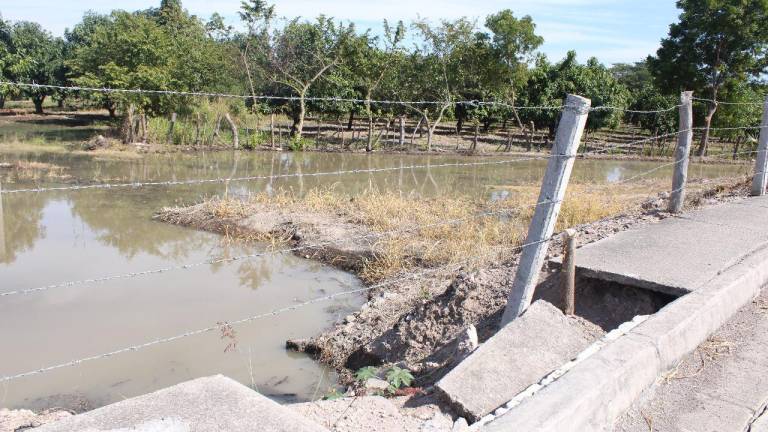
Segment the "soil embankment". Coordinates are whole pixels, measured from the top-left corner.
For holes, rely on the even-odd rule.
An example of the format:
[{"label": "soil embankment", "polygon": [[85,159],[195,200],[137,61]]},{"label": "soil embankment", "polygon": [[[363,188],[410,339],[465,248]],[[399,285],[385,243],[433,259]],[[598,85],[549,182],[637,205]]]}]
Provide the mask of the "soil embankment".
[{"label": "soil embankment", "polygon": [[[279,242],[299,256],[318,260],[358,274],[371,286],[366,304],[358,311],[311,339],[288,341],[288,347],[311,354],[340,371],[342,383],[352,384],[354,371],[364,366],[396,364],[412,370],[419,386],[431,385],[454,366],[453,354],[460,336],[471,325],[475,326],[481,343],[496,332],[500,316],[510,290],[518,256],[514,251],[499,255],[494,260],[472,265],[452,265],[443,271],[418,258],[429,249],[417,239],[403,247],[406,252],[397,255],[408,265],[398,272],[372,272],[378,261],[387,258],[387,243],[381,241],[381,232],[346,212],[313,209],[299,212],[294,206],[282,209],[253,202],[240,201],[239,207],[231,202],[214,200],[187,207],[165,208],[156,217],[164,221],[220,233],[238,239]],[[577,286],[576,314],[608,331],[637,315],[653,314],[671,299],[644,291],[584,279]],[[581,244],[590,243],[640,224],[652,223],[667,217],[665,195],[660,196],[623,214],[576,226]],[[747,183],[738,183],[690,195],[688,202],[692,206],[708,205],[747,194]],[[555,269],[544,268],[535,297],[560,306],[559,275]],[[562,249],[562,239],[557,235],[550,244],[549,257],[558,255]]]}]

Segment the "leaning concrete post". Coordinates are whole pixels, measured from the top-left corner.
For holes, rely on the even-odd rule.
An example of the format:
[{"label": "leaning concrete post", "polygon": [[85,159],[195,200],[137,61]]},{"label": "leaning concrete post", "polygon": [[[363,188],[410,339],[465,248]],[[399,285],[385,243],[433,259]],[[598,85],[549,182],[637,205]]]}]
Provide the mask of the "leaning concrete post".
[{"label": "leaning concrete post", "polygon": [[2,182],[0,182],[0,261],[5,260],[6,256],[6,248],[5,229],[3,205]]},{"label": "leaning concrete post", "polygon": [[564,252],[561,271],[561,287],[563,298],[563,312],[567,315],[574,315],[575,311],[575,275],[576,271],[575,267],[575,257],[578,232],[574,229],[569,229],[565,231],[565,239]]},{"label": "leaning concrete post", "polygon": [[552,236],[574,163],[577,152],[586,123],[591,101],[580,96],[568,95],[557,131],[550,159],[545,173],[536,207],[522,251],[518,267],[505,311],[502,318],[502,326],[506,325],[524,312],[530,304],[547,251],[550,237]]},{"label": "leaning concrete post", "polygon": [[768,97],[767,95],[765,102],[759,137],[759,142],[752,188],[751,193],[754,196],[761,196],[766,194],[766,186],[768,182]]},{"label": "leaning concrete post", "polygon": [[674,157],[675,161],[673,177],[673,185],[668,210],[672,213],[678,213],[682,211],[684,203],[690,150],[693,136],[692,124],[693,120],[692,105],[693,92],[688,91],[681,93],[679,112],[679,128],[678,141]]}]

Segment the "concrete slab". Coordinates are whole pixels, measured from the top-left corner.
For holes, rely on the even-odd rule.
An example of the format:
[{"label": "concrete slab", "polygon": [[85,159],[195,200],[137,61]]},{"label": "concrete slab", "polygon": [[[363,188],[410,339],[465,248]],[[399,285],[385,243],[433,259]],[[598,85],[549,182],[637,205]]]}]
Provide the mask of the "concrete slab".
[{"label": "concrete slab", "polygon": [[567,317],[559,310],[547,302],[537,301],[529,308],[524,315],[502,329],[438,382],[436,386],[442,397],[463,416],[475,422],[504,404],[531,385],[538,382],[547,374],[573,358],[601,335],[602,331],[593,325],[573,317]]},{"label": "concrete slab", "polygon": [[361,397],[326,400],[288,405],[285,407],[300,415],[335,432],[422,432],[426,431],[441,432],[447,432],[451,430],[454,423],[448,415],[442,413],[436,405],[422,406],[415,408],[405,408],[401,411],[392,401],[380,396],[361,396]]},{"label": "concrete slab", "polygon": [[768,432],[768,411],[765,411],[761,416],[757,418],[750,428],[748,432]]},{"label": "concrete slab", "polygon": [[678,296],[694,291],[714,278],[723,271],[736,264],[744,257],[768,244],[768,196],[747,198],[737,203],[729,203],[689,212],[679,218],[671,217],[658,223],[622,232],[600,241],[585,246],[577,250],[577,271],[582,275],[644,288]]},{"label": "concrete slab", "polygon": [[763,427],[755,419],[764,412],[768,398],[768,322],[768,291],[764,290],[757,299],[741,309],[694,352],[684,358],[666,377],[658,382],[615,423],[614,432],[639,432],[648,430],[647,419],[651,419],[655,430],[675,432],[700,431],[747,431],[756,432],[756,427]]},{"label": "concrete slab", "polygon": [[[759,309],[761,318],[765,322],[767,298],[751,302],[764,286],[768,286],[768,248],[763,248],[744,258],[712,279],[695,292],[674,301],[624,336],[606,346],[603,350],[581,362],[561,378],[487,425],[483,430],[492,431],[527,430],[558,432],[592,430],[610,430],[613,420],[630,408],[630,402],[657,381],[658,374],[680,361],[745,305]],[[760,409],[753,404],[749,408],[742,397],[724,400],[724,407],[734,407],[729,422],[738,425],[734,428],[720,430],[742,430],[745,415],[751,410],[753,415]],[[755,401],[767,383],[762,382],[768,371],[756,376],[755,386],[737,385],[749,390],[749,398]],[[761,338],[744,335],[732,340],[751,342],[759,352],[766,352]],[[634,416],[637,428],[631,431],[648,431],[648,426],[644,411]],[[738,328],[755,331],[768,335],[768,330],[754,324],[741,324]],[[760,357],[744,353],[741,357],[745,364],[757,364]],[[701,363],[697,356],[691,371],[683,372],[683,376],[703,374],[696,371]],[[654,430],[678,430],[687,432],[712,429],[685,429],[655,428],[658,422],[654,419]],[[707,414],[706,410],[688,412],[693,416]],[[702,419],[702,425],[709,424],[715,420]],[[691,389],[696,395],[701,390],[700,386]],[[732,389],[728,392],[739,394],[738,390]],[[762,361],[763,367],[768,367],[768,362]],[[767,393],[762,401],[768,400]]]},{"label": "concrete slab", "polygon": [[87,432],[159,431],[168,432],[212,432],[216,431],[241,432],[251,431],[288,432],[327,432],[327,430],[231,379],[219,375],[190,381],[148,394],[122,401],[40,427],[35,431],[44,432],[82,431]]}]

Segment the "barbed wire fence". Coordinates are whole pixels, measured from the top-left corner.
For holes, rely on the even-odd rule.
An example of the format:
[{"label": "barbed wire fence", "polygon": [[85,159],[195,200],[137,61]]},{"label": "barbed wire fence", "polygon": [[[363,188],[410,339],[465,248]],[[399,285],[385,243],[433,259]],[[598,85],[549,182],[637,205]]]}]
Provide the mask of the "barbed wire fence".
[{"label": "barbed wire fence", "polygon": [[[418,165],[308,173],[295,173],[270,176],[258,176],[123,183],[105,183],[56,187],[25,188],[12,190],[0,189],[0,196],[10,194],[31,194],[51,192],[73,192],[90,189],[122,189],[241,182],[299,177],[337,176],[380,173],[408,169],[424,169],[456,167],[503,166],[532,161],[547,161],[548,166],[537,201],[531,205],[495,211],[481,212],[470,217],[440,221],[435,223],[412,226],[361,236],[357,240],[373,241],[388,237],[431,228],[465,224],[478,218],[503,216],[505,212],[533,209],[534,213],[527,238],[517,245],[472,256],[446,265],[406,272],[385,281],[361,288],[343,291],[230,321],[224,321],[225,325],[240,325],[298,310],[311,305],[343,297],[372,292],[410,281],[453,274],[467,264],[480,258],[497,258],[500,253],[520,253],[515,283],[505,319],[511,314],[513,318],[526,308],[530,300],[529,290],[534,286],[543,262],[542,250],[546,251],[551,240],[562,234],[554,232],[560,205],[563,201],[573,165],[576,159],[605,153],[672,136],[678,136],[678,149],[685,148],[680,157],[619,181],[614,184],[626,184],[671,166],[678,176],[683,165],[687,167],[693,131],[705,129],[682,125],[677,132],[621,143],[582,153],[577,152],[588,115],[594,111],[617,110],[642,115],[661,114],[689,110],[693,101],[715,102],[704,99],[682,97],[680,105],[659,110],[631,111],[613,107],[590,107],[587,99],[569,96],[566,105],[555,107],[514,107],[518,109],[555,109],[561,111],[561,119],[551,154],[547,156],[485,161]],[[51,290],[98,284],[121,279],[130,279],[224,263],[243,261],[274,254],[292,253],[326,247],[335,242],[322,242],[231,257],[223,257],[187,264],[12,290],[0,293],[0,301],[5,297],[36,294]],[[64,368],[140,350],[221,329],[222,324],[217,324],[77,359],[26,371],[13,373],[0,377],[0,382],[4,383]],[[760,126],[710,128],[709,131],[758,130],[759,134],[758,149],[738,152],[743,155],[756,155],[751,195],[762,195],[766,194],[766,173],[768,169],[768,109]],[[188,96],[254,98],[250,95],[238,95],[150,90],[104,89],[76,87],[43,86],[74,91],[89,91],[135,93],[171,94]],[[19,86],[44,87],[36,84],[0,82]],[[451,103],[486,104],[493,102],[460,101]],[[684,180],[682,186],[672,190],[672,194],[683,191],[686,186]],[[376,101],[382,103],[407,103],[400,101]],[[339,98],[322,98],[328,101],[346,100]],[[432,101],[421,101],[417,103],[439,103]]]}]

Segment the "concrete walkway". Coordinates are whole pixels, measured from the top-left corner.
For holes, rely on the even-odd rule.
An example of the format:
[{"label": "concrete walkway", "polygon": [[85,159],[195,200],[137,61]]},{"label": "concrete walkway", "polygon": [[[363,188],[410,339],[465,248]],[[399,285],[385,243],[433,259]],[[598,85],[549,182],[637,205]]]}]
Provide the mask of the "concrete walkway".
[{"label": "concrete walkway", "polygon": [[721,431],[734,431],[755,432],[768,430],[768,414],[763,414],[768,400],[768,290],[764,290],[759,297],[743,308],[705,342],[657,381],[614,426],[614,432],[639,432],[658,431],[673,432],[696,431],[700,432]]},{"label": "concrete walkway", "polygon": [[688,212],[682,216],[668,218],[656,224],[622,232],[603,240],[580,248],[577,252],[577,271],[582,275],[648,289],[678,296],[694,291],[755,251],[768,246],[768,195]]}]

